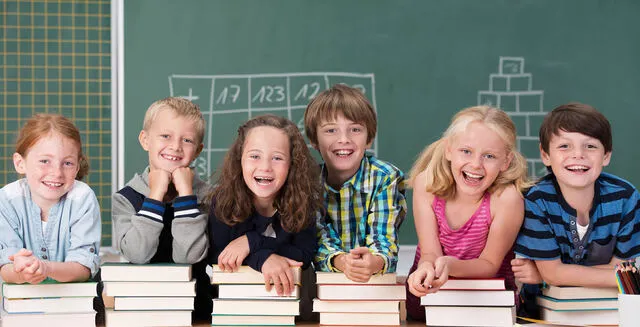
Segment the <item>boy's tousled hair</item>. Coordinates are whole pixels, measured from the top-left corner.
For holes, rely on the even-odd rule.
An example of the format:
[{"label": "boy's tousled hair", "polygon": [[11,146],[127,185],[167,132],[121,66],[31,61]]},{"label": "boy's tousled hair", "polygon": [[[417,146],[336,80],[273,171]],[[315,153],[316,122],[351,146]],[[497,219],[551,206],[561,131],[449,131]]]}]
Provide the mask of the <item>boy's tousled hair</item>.
[{"label": "boy's tousled hair", "polygon": [[490,193],[502,191],[507,185],[514,184],[519,192],[530,186],[527,177],[527,170],[526,159],[516,150],[516,129],[514,123],[504,111],[490,106],[476,106],[461,110],[454,116],[450,125],[439,140],[426,147],[414,164],[409,175],[409,184],[413,187],[416,176],[426,170],[426,191],[445,199],[450,199],[455,196],[456,184],[451,171],[451,165],[445,156],[446,148],[450,140],[457,135],[465,131],[472,122],[480,122],[499,135],[505,144],[507,153],[513,155],[508,168],[499,174],[494,182],[488,189]]},{"label": "boy's tousled hair", "polygon": [[79,149],[78,158],[78,172],[75,179],[80,180],[89,173],[89,164],[87,159],[83,152],[80,133],[78,129],[71,120],[59,114],[50,114],[40,113],[32,116],[25,124],[19,132],[16,144],[15,152],[25,157],[31,147],[37,143],[41,138],[45,137],[54,132],[59,134],[73,141],[77,144]]},{"label": "boy's tousled hair", "polygon": [[209,202],[213,207],[216,217],[228,225],[232,226],[245,220],[249,217],[254,209],[253,202],[253,194],[244,181],[241,162],[246,139],[250,131],[254,128],[264,126],[274,127],[286,134],[289,140],[290,148],[290,165],[287,177],[274,202],[274,207],[278,210],[282,226],[287,232],[297,233],[314,222],[316,213],[320,211],[323,205],[321,197],[320,168],[312,156],[301,133],[294,123],[284,117],[268,114],[251,119],[238,128],[238,135],[225,156],[216,185],[209,197]]},{"label": "boy's tousled hair", "polygon": [[375,138],[377,130],[377,119],[376,114],[371,104],[361,91],[355,88],[341,84],[337,84],[330,88],[320,93],[309,103],[305,111],[304,116],[305,133],[312,144],[318,144],[317,131],[319,125],[323,122],[335,121],[340,112],[347,119],[365,126],[367,130],[367,143],[370,143]]},{"label": "boy's tousled hair", "polygon": [[163,110],[172,110],[176,115],[190,119],[196,122],[196,132],[198,144],[202,144],[204,136],[205,126],[205,121],[198,105],[190,101],[180,97],[168,97],[157,101],[156,101],[150,105],[145,114],[143,124],[143,129],[147,132],[155,120],[159,112]]},{"label": "boy's tousled hair", "polygon": [[604,146],[605,153],[610,153],[612,150],[612,133],[610,124],[607,118],[593,107],[582,103],[573,102],[561,105],[552,110],[549,114],[546,115],[540,128],[539,135],[541,148],[547,153],[549,153],[549,145],[553,135],[558,135],[560,131],[583,134],[599,140]]}]

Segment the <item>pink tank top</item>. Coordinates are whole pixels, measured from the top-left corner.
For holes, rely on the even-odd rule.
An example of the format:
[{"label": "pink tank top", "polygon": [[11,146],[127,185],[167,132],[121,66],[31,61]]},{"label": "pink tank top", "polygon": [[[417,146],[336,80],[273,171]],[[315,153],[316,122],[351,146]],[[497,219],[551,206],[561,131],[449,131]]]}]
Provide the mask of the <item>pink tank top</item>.
[{"label": "pink tank top", "polygon": [[[452,256],[462,260],[474,259],[479,257],[483,250],[486,244],[492,220],[490,208],[490,202],[491,194],[486,192],[480,205],[470,218],[464,225],[457,229],[452,229],[447,221],[446,213],[445,209],[446,205],[446,200],[438,197],[434,198],[432,205],[433,210],[437,219],[439,238],[444,255]],[[516,289],[515,281],[511,267],[510,262],[514,257],[513,251],[509,251],[505,257],[496,277],[504,277],[507,289]]]}]

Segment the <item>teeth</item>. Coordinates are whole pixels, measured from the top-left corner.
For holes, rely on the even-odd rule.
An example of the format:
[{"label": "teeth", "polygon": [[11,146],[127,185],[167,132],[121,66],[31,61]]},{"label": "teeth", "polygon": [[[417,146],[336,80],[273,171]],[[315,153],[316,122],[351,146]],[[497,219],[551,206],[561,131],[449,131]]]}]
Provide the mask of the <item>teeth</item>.
[{"label": "teeth", "polygon": [[479,179],[483,177],[483,175],[479,175],[468,172],[464,172],[468,177],[472,178]]},{"label": "teeth", "polygon": [[47,182],[43,182],[45,185],[55,187],[59,187],[63,185],[63,183]]},{"label": "teeth", "polygon": [[176,161],[178,161],[182,159],[179,157],[163,154],[163,157],[169,160]]},{"label": "teeth", "polygon": [[336,155],[342,156],[344,155],[348,155],[352,153],[354,151],[346,150],[337,150],[339,151],[335,151]]},{"label": "teeth", "polygon": [[572,170],[586,170],[590,169],[586,166],[580,165],[571,165],[573,166],[568,166],[567,169]]},{"label": "teeth", "polygon": [[264,177],[255,177],[254,179],[259,183],[263,184],[267,184],[274,180],[272,179],[274,178]]}]

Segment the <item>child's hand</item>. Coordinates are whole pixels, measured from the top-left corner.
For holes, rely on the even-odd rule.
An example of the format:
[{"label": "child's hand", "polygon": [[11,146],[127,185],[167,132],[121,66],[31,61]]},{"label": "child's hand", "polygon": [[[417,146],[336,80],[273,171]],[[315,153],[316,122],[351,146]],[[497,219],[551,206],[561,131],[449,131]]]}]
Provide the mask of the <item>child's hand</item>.
[{"label": "child's hand", "polygon": [[542,278],[536,266],[534,261],[529,259],[523,258],[518,258],[511,260],[512,270],[517,281],[526,284],[538,284],[543,282]]},{"label": "child's hand", "polygon": [[434,263],[434,269],[435,277],[431,284],[431,288],[430,293],[434,293],[438,291],[442,285],[443,285],[448,281],[449,267],[449,260],[451,257],[446,256],[438,257]]},{"label": "child's hand", "polygon": [[267,292],[271,291],[272,286],[271,283],[275,286],[277,294],[280,296],[289,296],[294,291],[295,285],[293,274],[290,267],[293,266],[302,266],[302,263],[290,259],[276,254],[271,254],[264,263],[262,267],[262,272],[265,282],[265,288]]},{"label": "child's hand", "polygon": [[170,172],[161,169],[157,169],[151,168],[149,174],[149,185],[150,189],[149,198],[162,202],[167,191],[172,178],[172,176]]},{"label": "child's hand", "polygon": [[420,297],[430,293],[434,293],[438,291],[441,286],[448,280],[448,265],[447,258],[443,256],[436,259],[434,263],[427,261],[422,262],[414,272],[408,277],[407,281],[410,292],[416,296]]},{"label": "child's hand", "polygon": [[358,282],[368,282],[372,275],[380,271],[384,265],[384,260],[379,256],[373,255],[367,247],[357,247],[359,248],[352,249],[347,256],[345,262],[345,273],[349,279]]},{"label": "child's hand", "polygon": [[192,184],[194,176],[194,170],[189,167],[179,167],[174,170],[171,174],[172,179],[175,187],[178,193],[178,196],[183,196],[192,195],[193,191]]},{"label": "child's hand", "polygon": [[21,275],[24,280],[29,283],[33,284],[37,284],[41,282],[47,278],[49,273],[49,267],[48,262],[37,259],[35,259],[31,265],[23,270]]},{"label": "child's hand", "polygon": [[246,234],[240,237],[235,239],[228,244],[220,254],[218,258],[218,264],[221,270],[226,271],[237,271],[238,267],[242,265],[242,263],[249,253],[249,244]]},{"label": "child's hand", "polygon": [[32,251],[23,248],[14,254],[9,256],[9,260],[13,261],[13,268],[16,273],[22,273],[22,271],[31,265],[37,258],[33,256]]}]

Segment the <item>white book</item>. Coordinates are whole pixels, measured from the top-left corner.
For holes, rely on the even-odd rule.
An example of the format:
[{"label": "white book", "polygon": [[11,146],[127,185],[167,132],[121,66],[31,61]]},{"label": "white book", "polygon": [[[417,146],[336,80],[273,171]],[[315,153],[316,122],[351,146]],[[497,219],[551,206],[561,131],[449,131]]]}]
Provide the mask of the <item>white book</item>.
[{"label": "white book", "polygon": [[195,280],[187,282],[104,282],[104,291],[107,296],[138,297],[156,296],[165,297],[195,297]]},{"label": "white book", "polygon": [[491,290],[505,290],[506,288],[504,278],[476,278],[478,279],[470,278],[449,278],[445,284],[441,286],[440,290],[470,290],[474,289]]},{"label": "white book", "polygon": [[[264,284],[265,283],[263,274],[255,270],[249,266],[240,266],[236,272],[226,272],[221,270],[218,265],[212,265],[211,284]],[[294,283],[301,286],[301,267],[291,267],[291,271],[294,279]]]},{"label": "white book", "polygon": [[355,282],[347,278],[345,274],[341,272],[316,272],[316,284],[397,284],[397,276],[395,273],[381,274],[372,275],[368,282],[363,283],[359,282]]},{"label": "white book", "polygon": [[270,300],[250,300],[228,299],[213,299],[213,314],[228,315],[273,315],[296,316],[300,314],[299,304],[299,300],[280,300],[276,301]]},{"label": "white book", "polygon": [[277,316],[255,315],[224,315],[212,314],[212,320],[211,325],[214,326],[225,326],[223,325],[238,326],[246,325],[255,326],[295,326],[295,316]]},{"label": "white book", "polygon": [[421,305],[436,306],[515,306],[515,296],[513,291],[508,291],[472,290],[468,291],[462,290],[440,290],[438,292],[426,295],[421,297]]},{"label": "white book", "polygon": [[406,300],[406,291],[404,285],[400,284],[390,285],[368,285],[364,284],[360,285],[341,284],[325,284],[317,286],[317,297],[322,300]]},{"label": "white book", "polygon": [[2,283],[2,293],[4,298],[15,299],[27,298],[60,297],[93,297],[97,296],[97,282],[62,283],[45,281],[45,282],[38,284],[14,284]]},{"label": "white book", "polygon": [[154,264],[110,263],[105,263],[101,265],[101,275],[102,281],[191,281],[192,275],[191,265],[187,264],[160,263]]},{"label": "white book", "polygon": [[611,299],[587,299],[565,300],[559,300],[541,295],[537,297],[537,302],[539,306],[552,310],[564,311],[571,310],[618,310],[618,299],[613,298]]},{"label": "white book", "polygon": [[105,312],[105,327],[122,327],[157,326],[191,326],[191,311],[116,311],[108,309]]},{"label": "white book", "polygon": [[588,310],[566,311],[556,311],[545,308],[541,308],[541,314],[543,319],[549,322],[557,324],[591,325],[618,325],[619,321],[619,315],[618,310]]},{"label": "white book", "polygon": [[3,300],[4,310],[9,313],[70,313],[93,312],[93,303],[94,297],[64,297],[62,298],[36,298],[14,299],[4,298]]},{"label": "white book", "polygon": [[114,310],[131,310],[135,311],[154,310],[194,310],[194,297],[114,297]]},{"label": "white book", "polygon": [[557,299],[605,299],[603,298],[617,299],[618,294],[619,292],[617,288],[604,288],[582,287],[573,287],[559,286],[547,285],[542,291],[543,295]]},{"label": "white book", "polygon": [[512,327],[515,322],[515,306],[511,307],[468,307],[446,306],[425,306],[426,325],[431,326],[452,326],[497,327]]},{"label": "white book", "polygon": [[76,327],[95,327],[95,317],[96,313],[92,310],[91,312],[81,313],[50,313],[46,314],[38,313],[27,313],[11,314],[4,312],[2,313],[1,322],[3,327],[10,327],[14,326],[19,327],[33,326],[52,327],[67,327],[71,326]]},{"label": "white book", "polygon": [[313,312],[334,312],[338,313],[343,312],[350,312],[365,313],[369,312],[376,313],[400,313],[400,301],[388,300],[384,301],[366,300],[322,300],[315,298],[313,301]]},{"label": "white book", "polygon": [[400,313],[343,313],[321,312],[320,315],[320,325],[337,325],[342,326],[346,325],[355,326],[381,326],[400,325]]},{"label": "white book", "polygon": [[283,296],[279,296],[276,291],[275,287],[272,287],[271,292],[266,292],[264,283],[263,285],[256,284],[252,285],[234,284],[220,284],[218,287],[218,296],[222,299],[263,299],[268,298],[274,300],[285,300],[298,299],[300,295],[300,291],[299,286],[295,285],[294,291],[291,295]]}]

